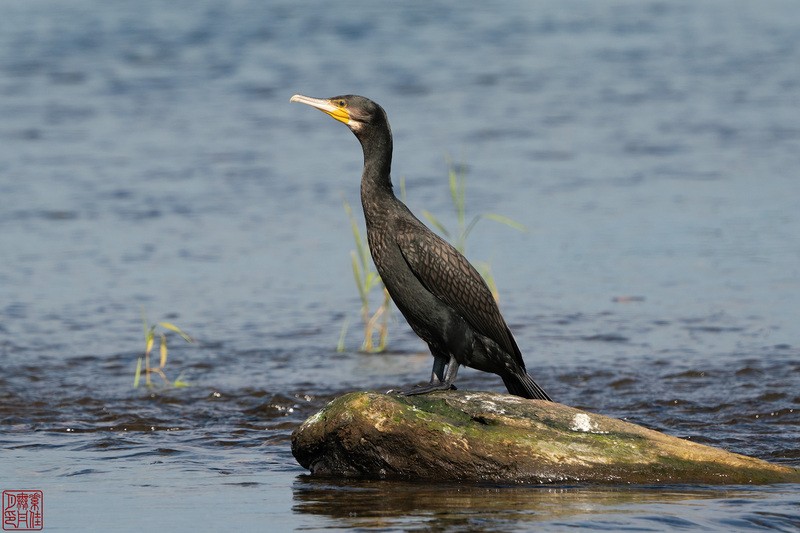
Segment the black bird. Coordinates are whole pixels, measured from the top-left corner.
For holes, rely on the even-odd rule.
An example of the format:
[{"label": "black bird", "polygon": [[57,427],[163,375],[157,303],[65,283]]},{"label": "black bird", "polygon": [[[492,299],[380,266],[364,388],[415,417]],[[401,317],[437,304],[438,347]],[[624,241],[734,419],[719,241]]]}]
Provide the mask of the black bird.
[{"label": "black bird", "polygon": [[391,131],[385,111],[376,103],[362,96],[345,95],[323,100],[295,94],[290,101],[304,103],[320,110],[348,126],[362,144],[364,163],[361,184],[361,196],[371,254],[382,281],[396,305],[417,335],[427,343],[434,358],[431,383],[402,391],[406,395],[422,394],[437,390],[453,389],[459,366],[463,365],[500,376],[511,394],[531,399],[552,400],[527,373],[520,351],[485,281],[463,255],[428,228],[394,195],[390,175],[393,145]]}]

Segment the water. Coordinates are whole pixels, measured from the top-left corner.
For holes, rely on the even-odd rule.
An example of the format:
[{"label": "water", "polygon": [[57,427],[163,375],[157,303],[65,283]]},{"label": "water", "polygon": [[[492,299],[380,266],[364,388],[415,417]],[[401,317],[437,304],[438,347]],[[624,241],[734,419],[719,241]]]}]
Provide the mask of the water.
[{"label": "water", "polygon": [[[523,529],[797,529],[800,525],[799,487],[548,487],[440,486],[307,478],[288,451],[291,430],[335,396],[352,390],[388,388],[425,379],[431,358],[395,313],[387,355],[358,354],[358,300],[350,272],[351,237],[341,200],[357,205],[360,151],[343,125],[287,100],[294,92],[322,96],[353,92],[370,96],[387,108],[395,136],[395,178],[406,177],[411,209],[428,209],[452,226],[445,157],[466,165],[468,210],[506,214],[529,227],[527,234],[482,221],[469,239],[469,257],[490,262],[501,291],[501,306],[537,380],[558,401],[774,462],[800,467],[800,350],[796,336],[800,290],[800,188],[795,181],[800,162],[800,6],[792,2],[718,2],[504,3],[476,10],[455,2],[302,6],[292,2],[206,1],[112,5],[97,1],[6,0],[0,7],[0,399],[1,489],[43,489],[47,530],[244,529],[518,530]],[[136,360],[141,351],[141,308],[151,321],[170,319],[198,338],[192,346],[172,337],[167,373],[192,383],[184,389],[131,389]],[[498,378],[463,370],[460,387],[502,391]],[[344,321],[350,321],[344,354],[334,351]]]}]

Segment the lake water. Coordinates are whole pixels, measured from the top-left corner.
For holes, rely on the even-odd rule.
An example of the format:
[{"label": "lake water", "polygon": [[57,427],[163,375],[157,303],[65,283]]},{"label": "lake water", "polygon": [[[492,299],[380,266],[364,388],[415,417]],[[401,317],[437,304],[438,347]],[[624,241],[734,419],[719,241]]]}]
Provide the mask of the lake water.
[{"label": "lake water", "polygon": [[[291,95],[365,94],[386,107],[395,135],[394,179],[405,178],[412,211],[430,210],[451,227],[455,222],[447,186],[447,158],[466,168],[468,213],[499,212],[527,226],[524,233],[484,220],[469,237],[468,257],[491,263],[505,315],[537,381],[557,401],[782,464],[800,466],[800,7],[798,2],[504,2],[467,8],[462,2],[342,3],[319,4],[241,0],[110,3],[95,0],[4,0],[0,13],[0,488],[43,490],[46,530],[407,530],[447,531],[745,529],[800,529],[800,486],[742,487],[510,487],[310,479],[289,453],[290,431],[331,399],[348,391],[408,385],[428,377],[432,358],[395,311],[390,324],[390,351],[380,355],[359,354],[359,301],[350,269],[352,238],[342,201],[358,206],[361,149],[346,127],[304,106],[288,103]],[[166,373],[191,383],[187,388],[132,388],[136,361],[143,349],[141,310],[151,321],[170,320],[198,339],[191,346],[172,335]],[[499,378],[464,369],[459,388],[503,391]],[[346,321],[345,352],[335,349]]]}]

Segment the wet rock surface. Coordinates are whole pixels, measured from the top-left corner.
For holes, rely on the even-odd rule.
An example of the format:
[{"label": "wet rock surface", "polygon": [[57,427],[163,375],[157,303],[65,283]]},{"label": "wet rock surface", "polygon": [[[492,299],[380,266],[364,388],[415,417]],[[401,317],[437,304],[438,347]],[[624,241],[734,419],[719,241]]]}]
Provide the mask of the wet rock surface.
[{"label": "wet rock surface", "polygon": [[621,484],[654,484],[677,483],[708,484],[756,484],[800,481],[800,470],[733,453],[674,437],[620,420],[583,411],[560,404],[520,398],[502,394],[462,391],[448,391],[420,396],[406,397],[365,392],[351,393],[337,398],[302,424],[292,435],[292,452],[300,464],[316,475],[400,479],[541,484],[546,483],[585,482]]}]

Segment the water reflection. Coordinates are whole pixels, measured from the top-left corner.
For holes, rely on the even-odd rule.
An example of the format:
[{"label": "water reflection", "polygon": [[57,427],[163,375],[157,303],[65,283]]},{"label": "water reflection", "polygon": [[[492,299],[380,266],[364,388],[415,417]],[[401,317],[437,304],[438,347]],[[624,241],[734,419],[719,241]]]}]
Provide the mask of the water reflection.
[{"label": "water reflection", "polygon": [[403,483],[380,481],[319,480],[306,476],[299,476],[293,486],[294,512],[324,516],[335,519],[337,527],[354,528],[399,528],[412,523],[424,530],[436,531],[463,530],[479,531],[518,530],[526,523],[544,522],[577,526],[583,521],[602,522],[605,518],[613,524],[615,515],[641,514],[643,504],[653,513],[646,519],[666,525],[679,525],[674,522],[680,520],[685,526],[700,525],[686,519],[678,519],[661,510],[680,505],[690,508],[694,502],[717,500],[721,502],[733,498],[751,503],[765,496],[745,490],[719,490],[711,488],[685,487],[647,487],[625,488],[599,486],[581,487],[522,487]]}]

